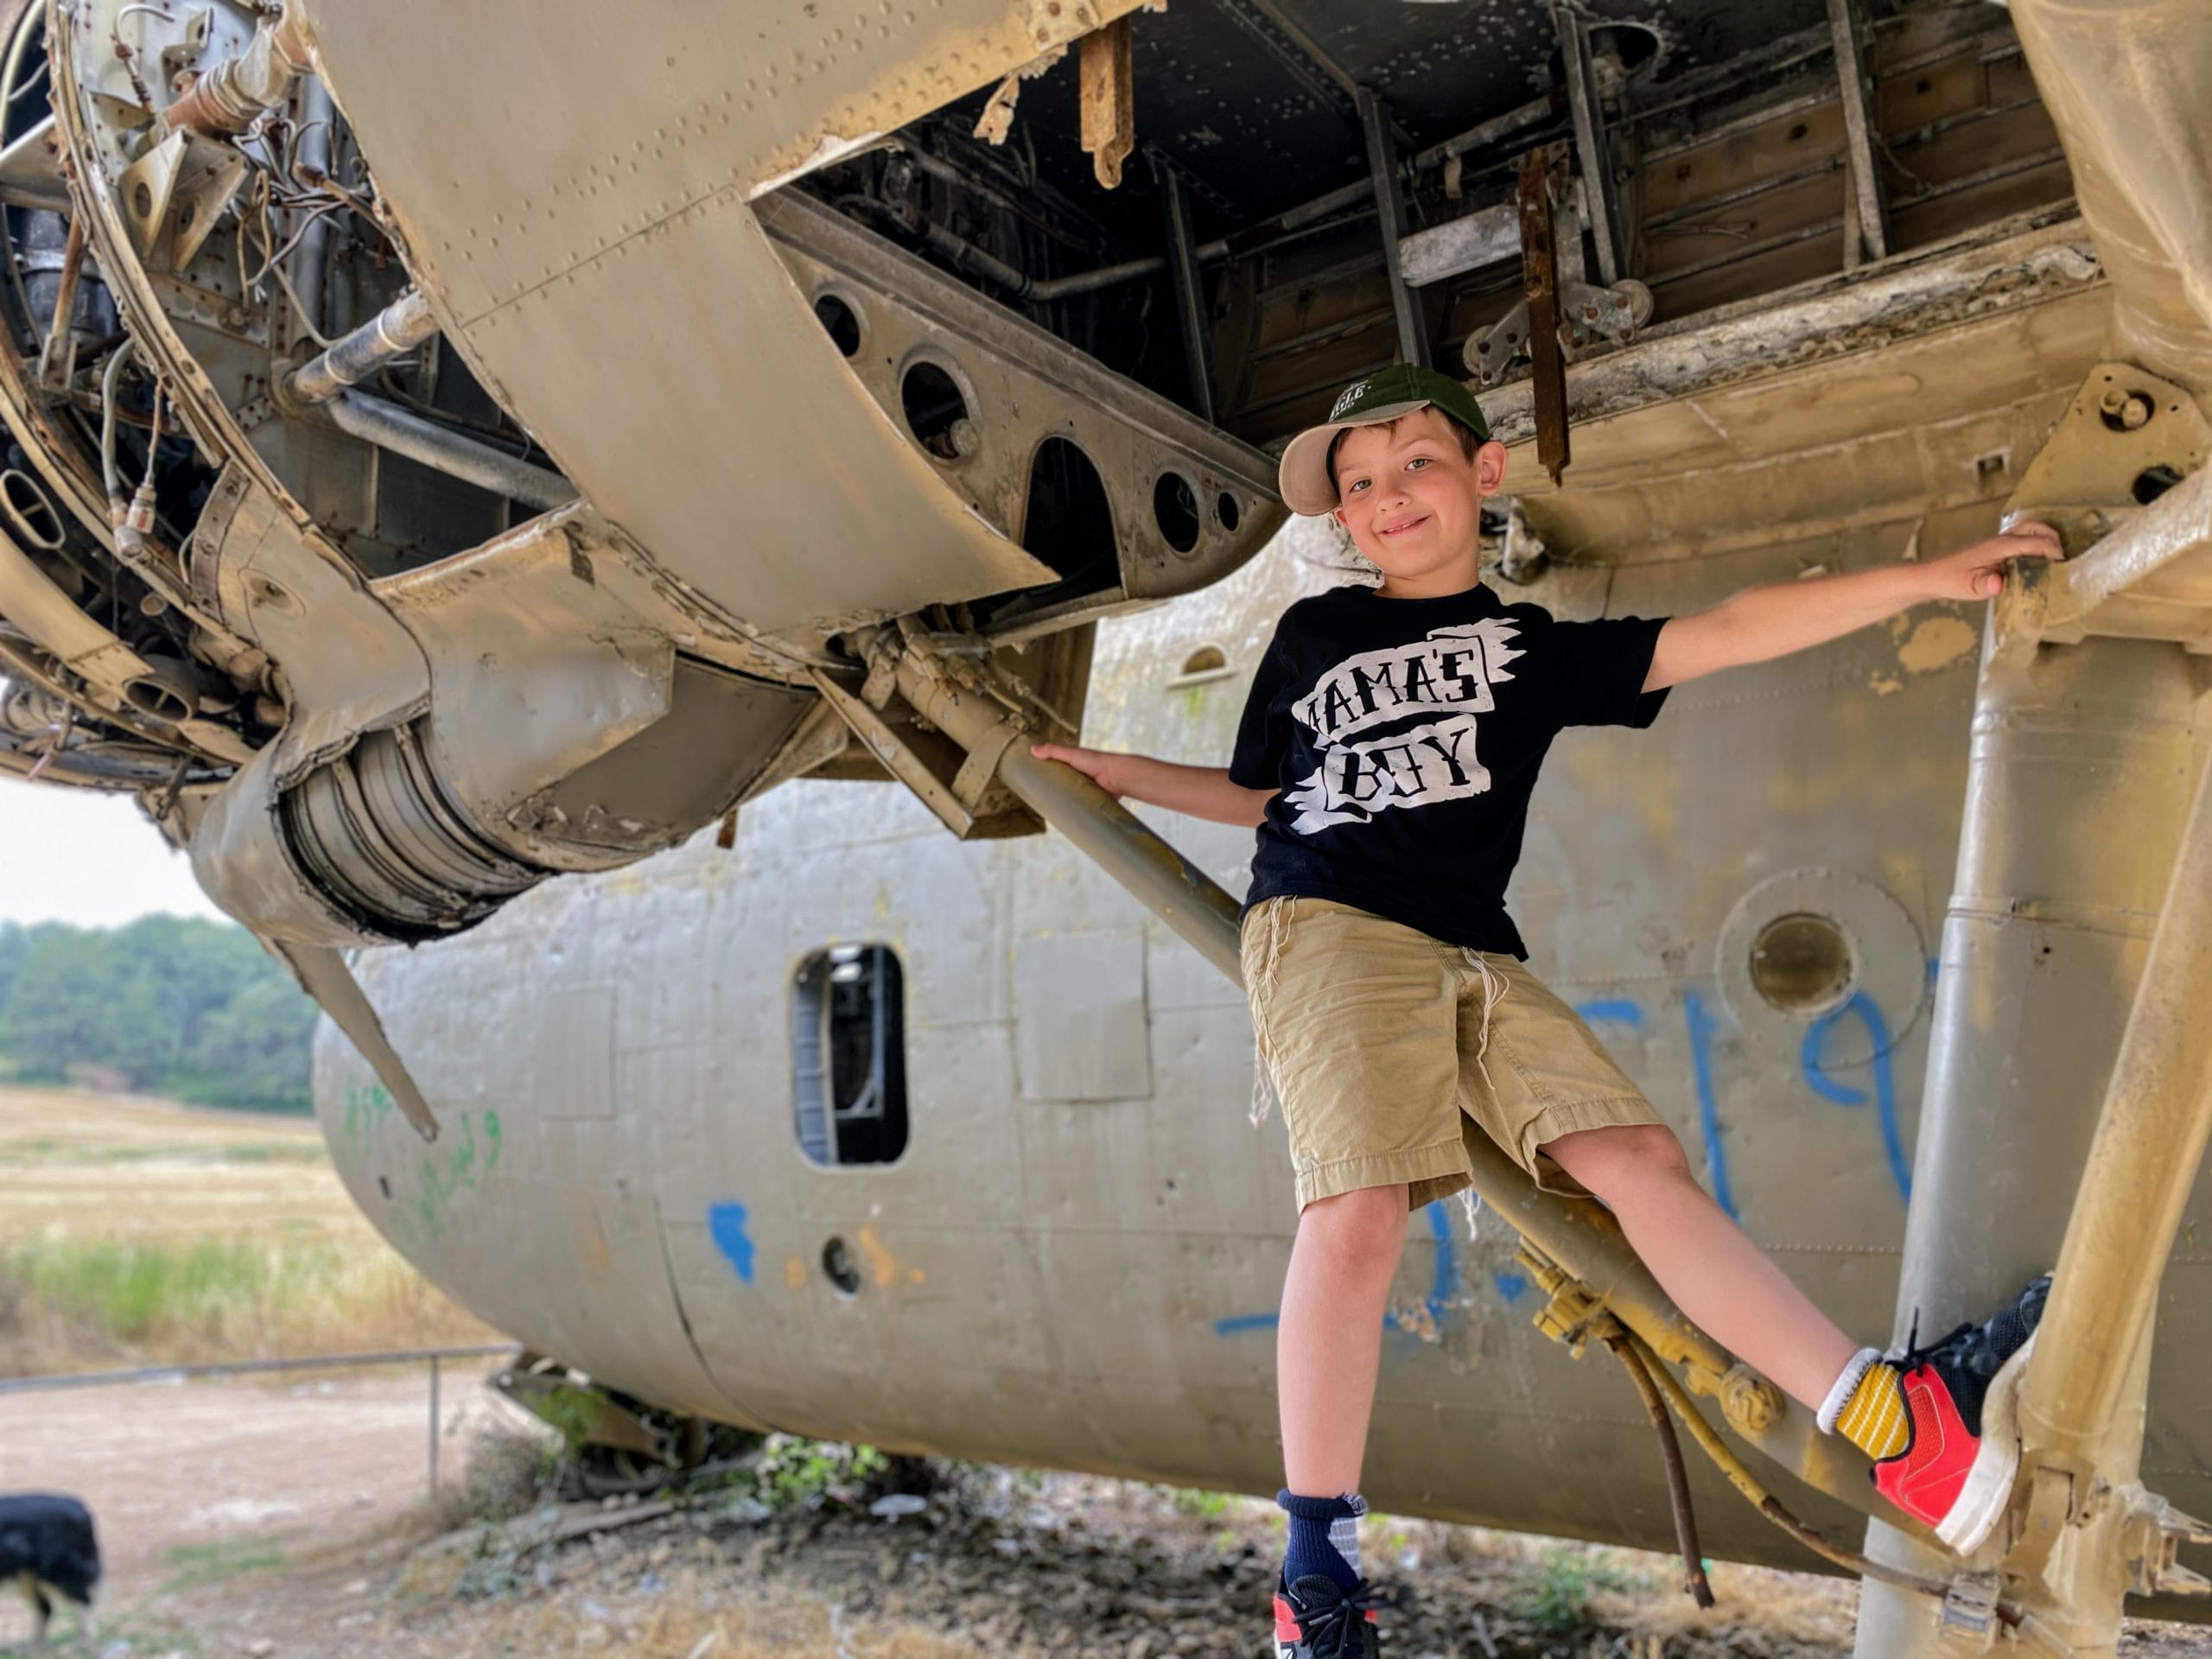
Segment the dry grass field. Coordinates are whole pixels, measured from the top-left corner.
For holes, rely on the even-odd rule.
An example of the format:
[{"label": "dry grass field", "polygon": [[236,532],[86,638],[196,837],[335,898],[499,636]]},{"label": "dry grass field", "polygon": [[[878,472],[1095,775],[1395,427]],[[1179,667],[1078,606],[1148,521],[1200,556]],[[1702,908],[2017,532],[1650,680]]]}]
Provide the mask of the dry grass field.
[{"label": "dry grass field", "polygon": [[421,1279],[376,1233],[343,1192],[312,1120],[187,1108],[171,1103],[64,1090],[0,1087],[0,1375],[38,1374],[115,1365],[492,1341],[497,1337]]}]

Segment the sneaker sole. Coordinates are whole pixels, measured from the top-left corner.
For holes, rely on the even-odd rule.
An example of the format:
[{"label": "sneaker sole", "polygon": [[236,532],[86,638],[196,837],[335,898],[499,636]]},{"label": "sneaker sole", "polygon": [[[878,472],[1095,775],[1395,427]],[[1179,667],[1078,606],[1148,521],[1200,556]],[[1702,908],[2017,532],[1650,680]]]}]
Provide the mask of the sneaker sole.
[{"label": "sneaker sole", "polygon": [[1958,1498],[1936,1529],[1938,1539],[1960,1556],[1970,1556],[1986,1541],[2009,1505],[2021,1455],[2017,1423],[2017,1403],[2026,1361],[2034,1350],[2037,1332],[2006,1362],[1993,1382],[1983,1405],[1981,1445]]}]

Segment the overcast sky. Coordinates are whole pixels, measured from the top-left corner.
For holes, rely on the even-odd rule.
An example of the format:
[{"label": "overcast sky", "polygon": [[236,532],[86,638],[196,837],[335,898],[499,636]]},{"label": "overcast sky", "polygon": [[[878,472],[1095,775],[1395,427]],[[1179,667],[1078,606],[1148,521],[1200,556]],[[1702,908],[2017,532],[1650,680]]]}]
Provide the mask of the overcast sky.
[{"label": "overcast sky", "polygon": [[0,778],[0,922],[67,921],[81,926],[113,926],[154,911],[218,918],[220,914],[200,891],[184,856],[173,851],[130,798]]}]

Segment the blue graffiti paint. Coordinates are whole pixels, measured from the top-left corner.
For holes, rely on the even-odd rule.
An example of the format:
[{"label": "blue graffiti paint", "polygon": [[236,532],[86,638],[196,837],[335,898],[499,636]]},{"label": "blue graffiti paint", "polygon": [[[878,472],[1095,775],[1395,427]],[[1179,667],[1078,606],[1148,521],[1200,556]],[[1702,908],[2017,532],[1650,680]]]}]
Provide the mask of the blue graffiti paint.
[{"label": "blue graffiti paint", "polygon": [[1807,1031],[1800,1053],[1801,1068],[1808,1085],[1820,1096],[1836,1104],[1855,1108],[1866,1104],[1866,1091],[1836,1082],[1827,1071],[1826,1047],[1830,1036],[1843,1020],[1854,1016],[1861,1022],[1874,1052],[1872,1063],[1877,1116],[1889,1169],[1900,1195],[1910,1199],[1910,1170],[1899,1129],[1889,1028],[1878,1006],[1865,991],[1858,991],[1840,1007],[1819,1018]]},{"label": "blue graffiti paint", "polygon": [[741,1281],[748,1286],[753,1282],[755,1265],[755,1247],[747,1230],[748,1211],[745,1205],[733,1201],[712,1205],[708,1211],[708,1222],[713,1243]]},{"label": "blue graffiti paint", "polygon": [[1621,1023],[1640,1030],[1643,1019],[1643,1011],[1637,1002],[1624,999],[1599,999],[1576,1005],[1576,1011],[1584,1020],[1592,1021],[1606,1020]]},{"label": "blue graffiti paint", "polygon": [[[1431,1287],[1423,1301],[1430,1324],[1441,1326],[1459,1291],[1459,1275],[1448,1209],[1440,1199],[1423,1207],[1433,1250]],[[1255,1330],[1276,1328],[1280,1314],[1272,1313],[1235,1316],[1214,1321],[1213,1329],[1217,1336],[1227,1337]],[[1382,1325],[1385,1331],[1404,1329],[1395,1315],[1386,1312]]]},{"label": "blue graffiti paint", "polygon": [[1529,1290],[1529,1282],[1523,1275],[1510,1270],[1500,1268],[1493,1271],[1492,1277],[1494,1284],[1508,1303],[1516,1305]]},{"label": "blue graffiti paint", "polygon": [[1279,1325],[1279,1313],[1269,1313],[1232,1317],[1217,1320],[1212,1326],[1217,1336],[1227,1337],[1254,1330],[1274,1329]]},{"label": "blue graffiti paint", "polygon": [[1685,1016],[1692,1052],[1700,1130],[1706,1150],[1708,1176],[1714,1199],[1731,1218],[1741,1219],[1730,1186],[1708,1044],[1720,1028],[1694,988],[1685,992]]}]

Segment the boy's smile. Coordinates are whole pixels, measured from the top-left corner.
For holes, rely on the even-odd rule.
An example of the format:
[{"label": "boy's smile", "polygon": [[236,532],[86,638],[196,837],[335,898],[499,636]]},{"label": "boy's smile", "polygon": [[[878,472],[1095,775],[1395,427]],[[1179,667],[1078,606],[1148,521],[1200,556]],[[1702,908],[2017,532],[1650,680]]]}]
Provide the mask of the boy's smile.
[{"label": "boy's smile", "polygon": [[1334,466],[1339,503],[1334,515],[1364,556],[1383,573],[1382,594],[1395,598],[1435,597],[1465,591],[1480,581],[1478,517],[1481,500],[1498,489],[1504,468],[1505,449],[1496,442],[1483,442],[1471,455],[1465,452],[1463,429],[1434,407],[1419,409],[1394,422],[1355,427],[1344,432],[1336,445]]}]

